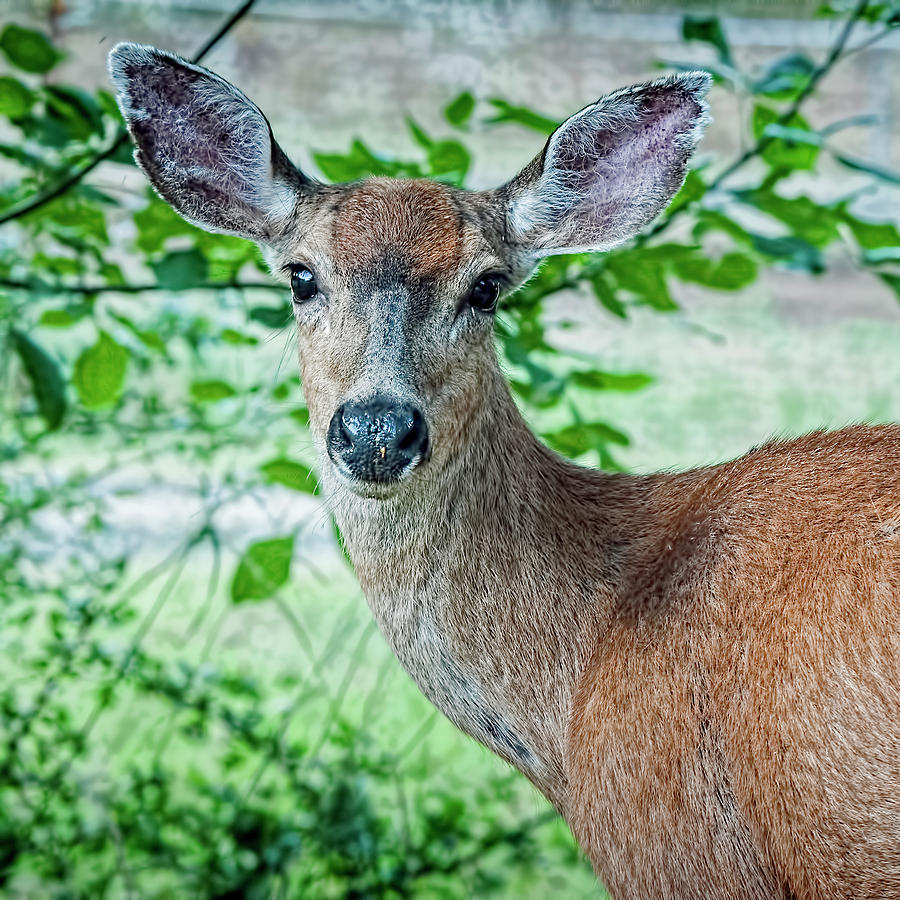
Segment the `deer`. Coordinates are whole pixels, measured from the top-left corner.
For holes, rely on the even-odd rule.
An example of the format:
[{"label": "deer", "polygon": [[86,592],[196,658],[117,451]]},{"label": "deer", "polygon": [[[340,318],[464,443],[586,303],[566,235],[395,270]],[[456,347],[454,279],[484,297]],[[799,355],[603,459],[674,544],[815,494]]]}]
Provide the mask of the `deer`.
[{"label": "deer", "polygon": [[300,171],[276,142],[267,118],[242,92],[211,71],[150,46],[122,42],[109,55],[109,71],[141,166],[158,194],[190,223],[255,241],[293,302],[301,379],[324,489],[372,613],[394,654],[428,699],[459,728],[521,772],[556,807],[611,895],[624,898],[900,898],[900,426],[856,426],[762,444],[738,460],[689,471],[639,475],[591,470],[556,455],[533,434],[513,398],[496,354],[493,322],[498,306],[550,254],[607,250],[631,238],[657,217],[682,185],[689,160],[707,121],[707,74],[686,71],[609,93],[564,121],[524,170],[497,189],[468,191],[426,179],[371,179],[327,185]]}]

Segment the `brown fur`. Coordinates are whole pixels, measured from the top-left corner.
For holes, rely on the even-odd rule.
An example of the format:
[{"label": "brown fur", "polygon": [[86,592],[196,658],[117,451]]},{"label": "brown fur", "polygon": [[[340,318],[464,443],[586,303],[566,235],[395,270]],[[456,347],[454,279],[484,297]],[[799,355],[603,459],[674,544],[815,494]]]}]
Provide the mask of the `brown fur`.
[{"label": "brown fur", "polygon": [[659,518],[656,532],[637,540],[634,564],[624,575],[609,628],[580,679],[570,734],[569,765],[577,784],[573,828],[616,896],[772,896],[777,890],[798,897],[900,897],[900,533],[895,531],[900,515],[900,428],[857,428],[766,446],[729,465],[651,480],[650,504]]},{"label": "brown fur", "polygon": [[[466,302],[473,284],[487,272],[519,285],[542,254],[573,246],[595,248],[618,241],[655,215],[677,189],[704,117],[707,76],[690,73],[613,93],[564,123],[534,162],[502,189],[473,194],[417,180],[322,187],[290,169],[258,110],[222,79],[152,48],[121,44],[112,53],[111,70],[148,176],[177,209],[205,226],[262,238],[275,270],[312,266],[319,291],[295,306],[301,369],[324,486],[375,618],[398,658],[428,697],[456,724],[522,771],[556,805],[613,895],[633,898],[900,897],[900,427],[856,428],[763,446],[736,462],[680,474],[625,477],[583,469],[556,456],[534,438],[511,398],[494,353],[491,316]],[[429,426],[430,450],[400,481],[372,486],[346,477],[330,461],[326,434],[340,404],[377,395],[419,410]],[[203,180],[180,160],[210,136],[211,123],[245,154],[210,154]],[[187,69],[190,91],[172,90]]]},{"label": "brown fur", "polygon": [[369,265],[392,251],[401,253],[412,265],[412,272],[419,277],[434,277],[459,266],[463,242],[459,218],[447,195],[447,189],[435,182],[421,180],[401,181],[386,179],[369,179],[348,191],[339,208],[332,227],[333,258],[345,271]]},{"label": "brown fur", "polygon": [[470,734],[474,728],[434,685],[434,666],[413,623],[432,617],[456,665],[478,683],[486,706],[498,711],[539,762],[526,765],[501,742],[475,734],[526,774],[557,806],[615,897],[900,897],[900,473],[900,428],[853,429],[765,447],[737,462],[691,473],[645,477],[609,476],[565,464],[536,444],[508,399],[489,411],[473,430],[473,446],[439,485],[430,485],[427,519],[410,497],[364,512],[349,505],[338,516],[374,613],[395,651],[429,696]]}]

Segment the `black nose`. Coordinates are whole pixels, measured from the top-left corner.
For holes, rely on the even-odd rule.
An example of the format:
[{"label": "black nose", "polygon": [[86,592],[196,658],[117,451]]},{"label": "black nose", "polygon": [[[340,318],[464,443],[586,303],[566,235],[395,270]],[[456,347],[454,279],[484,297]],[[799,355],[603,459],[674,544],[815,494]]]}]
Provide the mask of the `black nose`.
[{"label": "black nose", "polygon": [[362,481],[386,483],[399,480],[403,474],[425,458],[428,442],[427,426],[421,412],[410,404],[378,396],[366,401],[345,403],[335,413],[330,424],[327,437],[327,448],[332,460],[344,466],[352,476]]}]

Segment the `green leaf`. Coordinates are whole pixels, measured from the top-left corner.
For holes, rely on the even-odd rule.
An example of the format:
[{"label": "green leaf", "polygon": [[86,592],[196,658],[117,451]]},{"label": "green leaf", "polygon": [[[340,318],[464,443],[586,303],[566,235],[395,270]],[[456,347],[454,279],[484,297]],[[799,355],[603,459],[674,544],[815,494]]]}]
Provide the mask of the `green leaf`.
[{"label": "green leaf", "polygon": [[226,343],[234,345],[246,345],[253,346],[259,343],[256,337],[245,335],[233,329],[227,328],[222,331],[220,337]]},{"label": "green leaf", "polygon": [[728,65],[733,66],[731,54],[720,20],[716,16],[706,15],[686,15],[682,21],[682,36],[685,41],[695,40],[709,44],[716,49],[720,61]]},{"label": "green leaf", "polygon": [[166,289],[175,291],[188,289],[205,281],[208,274],[208,261],[196,248],[169,253],[151,265],[160,286]]},{"label": "green leaf", "polygon": [[444,115],[447,121],[452,125],[456,127],[461,127],[467,124],[475,108],[475,97],[468,91],[463,91],[444,108]]},{"label": "green leaf", "polygon": [[770,190],[758,189],[735,192],[735,196],[743,202],[754,207],[786,224],[795,235],[817,247],[823,247],[839,238],[838,224],[839,218],[834,209],[819,204],[805,196],[790,198],[783,197]]},{"label": "green leaf", "polygon": [[292,319],[290,308],[286,304],[278,307],[268,307],[260,306],[254,307],[249,311],[248,315],[251,320],[256,321],[270,328],[283,328],[287,326]]},{"label": "green leaf", "polygon": [[900,262],[900,245],[893,247],[882,247],[864,251],[863,256],[864,262],[869,265],[878,265],[887,262]]},{"label": "green leaf", "polygon": [[150,349],[164,353],[166,349],[165,343],[159,333],[151,330],[139,330],[135,329],[135,334],[142,343]]},{"label": "green leaf", "polygon": [[714,84],[726,84],[738,89],[743,89],[745,83],[745,79],[741,72],[732,66],[722,62],[707,62],[699,65],[696,61],[684,62],[668,59],[660,61],[662,65],[680,72],[689,72],[700,71],[709,74],[712,78]]},{"label": "green leaf", "polygon": [[48,116],[58,122],[66,131],[72,140],[85,141],[94,134],[102,134],[104,130],[104,115],[99,105],[93,96],[81,88],[63,85],[50,85],[44,88],[44,94]]},{"label": "green leaf", "polygon": [[863,249],[871,250],[883,247],[891,247],[900,246],[900,232],[893,222],[868,222],[851,215],[843,205],[839,210],[841,220],[848,225],[855,239]]},{"label": "green leaf", "polygon": [[668,289],[665,276],[665,261],[659,258],[658,248],[643,248],[620,251],[609,255],[606,261],[606,269],[615,279],[619,287],[632,293],[639,302],[661,311],[673,311],[679,309]]},{"label": "green leaf", "polygon": [[[772,169],[798,170],[810,170],[814,168],[820,149],[812,143],[799,143],[795,140],[788,140],[777,137],[766,139],[767,143],[761,155]],[[787,122],[779,122],[780,114],[769,106],[758,104],[754,108],[752,118],[752,127],[754,138],[758,140],[763,139],[767,127],[773,125],[783,126],[808,133],[812,133],[808,123],[801,115],[795,113]]]},{"label": "green leaf", "polygon": [[428,150],[433,146],[434,142],[427,134],[421,126],[411,117],[407,117],[407,125],[415,142],[424,149]]},{"label": "green leaf", "polygon": [[900,301],[900,275],[896,275],[891,273],[879,273],[879,277],[892,289],[897,296],[897,300]]},{"label": "green leaf", "polygon": [[156,331],[143,330],[138,327],[131,319],[123,315],[113,312],[112,317],[121,324],[137,337],[140,342],[150,349],[165,353],[165,344],[160,335]]},{"label": "green leaf", "polygon": [[773,123],[765,126],[763,136],[769,138],[774,138],[791,143],[805,144],[819,148],[823,147],[824,139],[820,133],[813,131]]},{"label": "green leaf", "polygon": [[313,472],[308,468],[301,464],[283,457],[271,460],[259,467],[269,482],[282,484],[294,490],[306,493],[317,493],[317,480]]},{"label": "green leaf", "polygon": [[48,430],[55,430],[61,425],[66,409],[65,386],[57,364],[48,353],[29,337],[16,329],[12,329],[10,333],[23,367],[31,383],[38,409],[47,424]]},{"label": "green leaf", "polygon": [[309,410],[305,407],[297,407],[287,414],[302,426],[306,428],[309,424]]},{"label": "green leaf", "polygon": [[552,134],[561,123],[555,120],[540,114],[526,107],[513,105],[500,98],[493,98],[488,101],[497,111],[495,115],[486,121],[490,123],[509,123],[518,124],[546,135]]},{"label": "green leaf", "polygon": [[70,191],[66,194],[24,217],[23,221],[33,222],[37,220],[53,234],[62,243],[79,251],[93,251],[98,247],[105,247],[110,243],[106,227],[106,221],[103,211],[96,204]]},{"label": "green leaf", "polygon": [[565,386],[565,379],[557,375],[550,370],[529,359],[519,361],[529,376],[529,382],[511,381],[512,389],[527,402],[537,408],[547,408],[557,404],[564,394]]},{"label": "green leaf", "polygon": [[802,54],[794,53],[777,59],[769,65],[761,77],[752,84],[753,93],[762,94],[777,99],[794,99],[799,92],[804,88],[815,69],[815,63],[808,57]]},{"label": "green leaf", "polygon": [[250,545],[239,562],[231,584],[231,601],[237,603],[249,600],[262,600],[271,596],[288,581],[293,553],[294,537],[285,537],[256,542]]},{"label": "green leaf", "polygon": [[114,340],[105,332],[101,331],[97,342],[91,347],[82,352],[75,364],[73,382],[83,405],[90,408],[102,407],[115,401],[120,394],[123,386],[130,352]]},{"label": "green leaf", "polygon": [[670,215],[675,211],[699,200],[703,197],[707,189],[702,177],[697,170],[690,170],[687,174],[684,184],[666,209],[666,214]]},{"label": "green leaf", "polygon": [[377,156],[361,141],[357,139],[352,142],[350,150],[347,154],[333,154],[313,153],[313,159],[324,176],[329,180],[338,182],[353,181],[372,175],[418,177],[423,175],[421,167],[414,163],[399,161]]},{"label": "green leaf", "polygon": [[10,22],[0,34],[0,49],[12,65],[24,71],[36,74],[44,74],[54,67],[64,56],[55,49],[47,37],[41,32],[25,28]]},{"label": "green leaf", "polygon": [[814,274],[820,274],[826,269],[819,249],[801,238],[791,236],[785,237],[772,237],[756,234],[751,234],[752,246],[760,253],[785,264],[788,268],[801,269]]},{"label": "green leaf", "polygon": [[569,380],[576,386],[596,391],[609,390],[628,392],[640,390],[653,382],[652,376],[642,373],[612,373],[596,370],[578,371],[570,373]]},{"label": "green leaf", "polygon": [[82,316],[75,317],[68,309],[49,309],[43,311],[37,323],[41,326],[59,328],[65,328],[74,325]]},{"label": "green leaf", "polygon": [[152,254],[163,250],[168,238],[183,235],[200,235],[201,231],[181,217],[167,204],[153,194],[148,205],[134,214],[133,220],[137,228],[136,246],[146,254]]},{"label": "green leaf", "polygon": [[596,298],[606,310],[618,317],[623,319],[627,318],[627,309],[617,297],[615,291],[608,281],[605,275],[601,273],[591,280],[591,285]]},{"label": "green leaf", "polygon": [[195,238],[195,246],[207,260],[208,266],[207,279],[213,281],[228,281],[237,280],[241,269],[249,263],[268,274],[268,270],[257,247],[252,242],[235,236],[198,232]]},{"label": "green leaf", "polygon": [[630,443],[627,435],[607,424],[600,422],[586,423],[576,422],[554,432],[543,434],[544,438],[551,447],[566,456],[576,458],[591,450],[599,450],[609,444],[616,444],[622,446],[626,446]]},{"label": "green leaf", "polygon": [[757,276],[757,264],[752,257],[740,252],[729,252],[717,260],[700,255],[674,261],[673,268],[675,274],[683,281],[698,283],[719,290],[738,290],[753,282]]},{"label": "green leaf", "polygon": [[429,173],[432,177],[458,185],[462,184],[470,164],[470,156],[467,150],[460,142],[452,140],[443,140],[434,143],[428,153]]},{"label": "green leaf", "polygon": [[0,114],[12,120],[18,119],[28,113],[34,102],[34,94],[27,86],[11,76],[0,76]]},{"label": "green leaf", "polygon": [[108,285],[124,285],[126,281],[120,267],[116,263],[102,262],[99,267],[99,273]]},{"label": "green leaf", "polygon": [[32,258],[31,265],[33,270],[46,274],[50,273],[60,276],[78,276],[85,272],[86,267],[83,259],[66,256],[49,255],[42,252],[36,252]]},{"label": "green leaf", "polygon": [[234,387],[222,380],[199,380],[191,382],[190,387],[190,393],[193,400],[199,403],[214,402],[229,398],[236,396],[237,392]]}]

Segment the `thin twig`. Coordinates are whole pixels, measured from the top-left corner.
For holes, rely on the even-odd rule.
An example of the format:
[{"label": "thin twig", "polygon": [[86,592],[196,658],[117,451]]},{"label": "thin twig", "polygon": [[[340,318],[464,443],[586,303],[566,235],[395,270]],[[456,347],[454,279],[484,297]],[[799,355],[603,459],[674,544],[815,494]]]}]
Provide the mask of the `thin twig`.
[{"label": "thin twig", "polygon": [[852,55],[869,49],[890,34],[895,32],[899,29],[897,25],[889,25],[866,40],[855,46],[848,49],[843,55],[845,59]]},{"label": "thin twig", "polygon": [[[134,284],[109,284],[101,285],[36,283],[25,280],[0,278],[0,288],[33,292],[88,295],[107,293],[133,294],[151,291],[162,291],[177,292],[181,290],[156,283]],[[253,289],[285,292],[285,287],[277,282],[243,282],[235,280],[204,282],[191,285],[184,290],[222,290],[226,289],[247,290]]]}]

